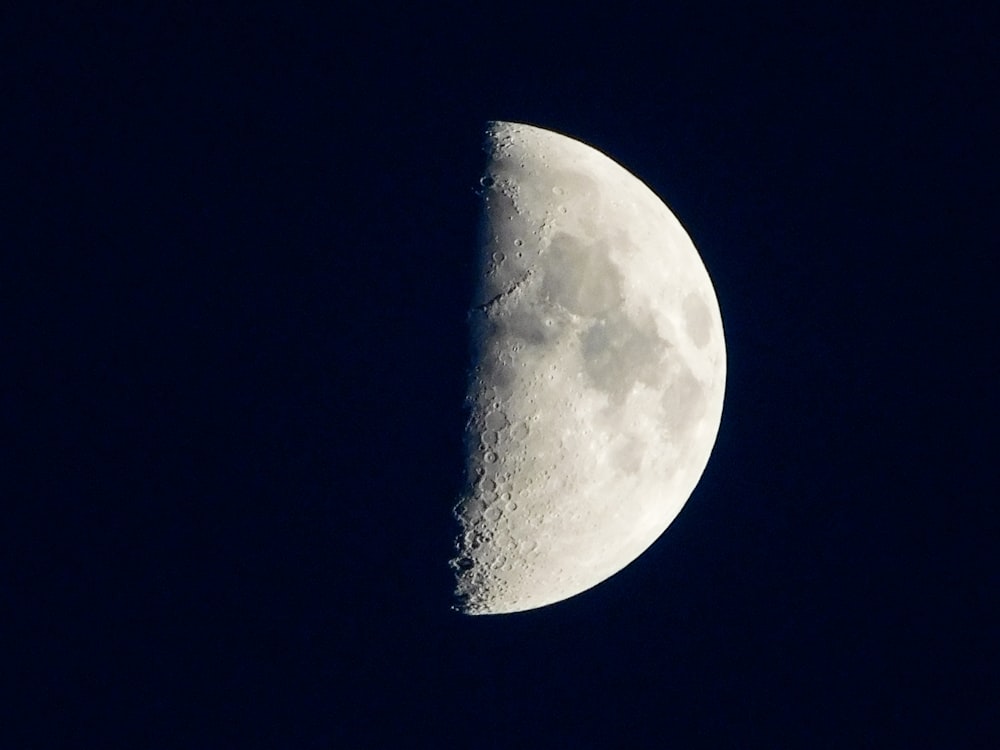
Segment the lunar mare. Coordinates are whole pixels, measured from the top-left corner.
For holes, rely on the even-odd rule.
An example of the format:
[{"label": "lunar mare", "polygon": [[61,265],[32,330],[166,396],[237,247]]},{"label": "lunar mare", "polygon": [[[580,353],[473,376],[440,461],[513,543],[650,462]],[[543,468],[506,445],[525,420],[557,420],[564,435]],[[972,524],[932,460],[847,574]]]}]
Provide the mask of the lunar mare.
[{"label": "lunar mare", "polygon": [[487,128],[488,165],[482,180],[483,219],[479,247],[481,279],[470,317],[475,362],[468,391],[467,486],[455,510],[461,529],[453,561],[459,610],[472,614],[496,614],[537,608],[574,596],[615,574],[646,550],[679,514],[707,464],[721,420],[726,364],[721,316],[710,278],[690,238],[665,204],[638,179],[601,152],[568,137],[523,123],[493,122]]}]

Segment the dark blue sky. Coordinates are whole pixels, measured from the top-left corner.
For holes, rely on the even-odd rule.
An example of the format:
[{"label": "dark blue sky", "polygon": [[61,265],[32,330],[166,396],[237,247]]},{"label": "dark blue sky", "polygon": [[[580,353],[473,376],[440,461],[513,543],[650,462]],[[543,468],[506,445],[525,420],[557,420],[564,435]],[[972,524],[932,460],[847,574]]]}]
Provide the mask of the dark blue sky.
[{"label": "dark blue sky", "polygon": [[[9,518],[2,606],[13,622],[6,673],[25,709],[0,726],[0,744],[12,747],[990,747],[997,693],[995,402],[997,16],[915,3],[896,13],[856,3],[822,11],[795,3],[544,11],[465,3],[429,11],[291,11],[282,4],[180,4],[105,14],[62,3],[10,13],[2,28],[4,113],[0,118],[3,385],[0,408],[13,445],[5,460]],[[571,601],[523,615],[472,619],[450,612],[451,507],[462,480],[463,402],[482,130],[487,119],[519,120],[570,134],[610,154],[658,192],[689,230],[715,283],[726,327],[729,371],[723,426],[707,472],[682,514],[658,543],[619,575]]]}]

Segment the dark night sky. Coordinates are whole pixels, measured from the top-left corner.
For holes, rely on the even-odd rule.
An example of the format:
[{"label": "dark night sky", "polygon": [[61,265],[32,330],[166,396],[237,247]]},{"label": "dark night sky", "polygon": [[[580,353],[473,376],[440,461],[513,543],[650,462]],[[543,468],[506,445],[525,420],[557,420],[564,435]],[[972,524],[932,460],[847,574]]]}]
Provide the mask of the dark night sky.
[{"label": "dark night sky", "polygon": [[[4,676],[20,699],[0,729],[3,747],[795,747],[995,747],[997,620],[995,405],[998,28],[995,15],[918,2],[893,12],[854,2],[816,11],[806,3],[626,6],[571,13],[463,3],[428,11],[292,10],[285,4],[162,4],[110,14],[64,2],[6,12],[2,25],[0,352],[0,413],[9,442],[1,494],[9,505],[0,590],[8,624]],[[482,127],[489,118],[523,121],[570,134],[608,153],[655,189],[688,228],[715,283],[726,328],[729,369],[723,425],[707,472],[680,517],[650,550],[617,576],[568,602],[520,615],[473,619],[450,612],[451,508],[461,484],[467,307],[471,299]]]}]

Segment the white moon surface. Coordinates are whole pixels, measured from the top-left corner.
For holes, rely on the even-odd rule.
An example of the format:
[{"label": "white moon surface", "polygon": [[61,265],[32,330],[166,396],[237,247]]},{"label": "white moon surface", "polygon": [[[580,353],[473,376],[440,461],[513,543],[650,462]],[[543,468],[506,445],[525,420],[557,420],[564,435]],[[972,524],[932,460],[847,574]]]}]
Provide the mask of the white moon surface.
[{"label": "white moon surface", "polygon": [[711,280],[689,236],[667,206],[642,182],[601,152],[566,136],[525,124],[494,122],[487,127],[488,164],[482,182],[484,217],[479,245],[481,280],[471,316],[475,363],[468,393],[467,463],[468,485],[455,510],[461,529],[452,566],[456,574],[457,609],[470,614],[510,613],[545,606],[585,591],[627,566],[657,539],[680,512],[707,465],[721,420],[726,369],[722,320]]}]

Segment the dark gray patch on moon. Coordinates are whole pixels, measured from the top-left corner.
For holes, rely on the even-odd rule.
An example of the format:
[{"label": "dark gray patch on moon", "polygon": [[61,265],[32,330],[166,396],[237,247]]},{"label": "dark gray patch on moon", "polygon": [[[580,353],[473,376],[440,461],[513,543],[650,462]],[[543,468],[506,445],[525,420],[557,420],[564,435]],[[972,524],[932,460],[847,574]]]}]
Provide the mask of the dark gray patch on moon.
[{"label": "dark gray patch on moon", "polygon": [[613,402],[621,403],[639,380],[650,385],[660,378],[660,363],[667,348],[666,342],[658,336],[655,325],[650,318],[642,327],[618,309],[595,322],[582,335],[581,342],[585,370],[591,383],[597,388],[609,394]]},{"label": "dark gray patch on moon", "polygon": [[686,330],[693,343],[699,348],[704,348],[708,343],[711,336],[712,322],[708,306],[700,295],[695,293],[688,293],[683,302],[683,312]]},{"label": "dark gray patch on moon", "polygon": [[706,406],[704,387],[685,364],[678,362],[679,370],[668,378],[669,382],[661,400],[667,431],[671,440],[680,442],[705,412]]},{"label": "dark gray patch on moon", "polygon": [[502,332],[527,345],[540,345],[548,343],[557,338],[562,325],[556,325],[556,316],[548,315],[545,310],[533,309],[523,305],[510,311],[503,319],[501,326]]},{"label": "dark gray patch on moon", "polygon": [[634,437],[628,437],[625,442],[614,450],[612,457],[614,463],[622,473],[631,475],[637,472],[641,469],[645,448],[643,443]]},{"label": "dark gray patch on moon", "polygon": [[560,232],[553,237],[550,246],[539,260],[543,271],[543,289],[549,300],[578,315],[596,316],[622,303],[622,280],[621,273],[610,258],[609,249],[604,242],[588,243],[577,237]]}]

